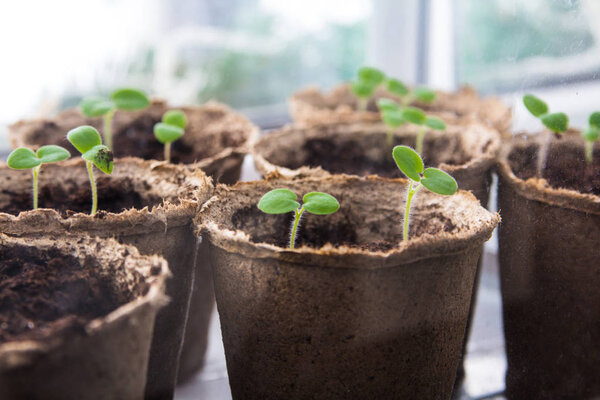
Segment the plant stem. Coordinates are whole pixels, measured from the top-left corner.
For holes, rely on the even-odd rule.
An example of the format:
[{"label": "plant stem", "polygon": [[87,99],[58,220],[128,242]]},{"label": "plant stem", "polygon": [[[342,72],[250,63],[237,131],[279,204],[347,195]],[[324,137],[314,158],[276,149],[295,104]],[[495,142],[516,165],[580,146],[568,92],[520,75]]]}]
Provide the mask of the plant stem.
[{"label": "plant stem", "polygon": [[593,152],[594,142],[586,140],[585,141],[585,156],[587,164],[590,165],[593,163]]},{"label": "plant stem", "polygon": [[97,210],[97,189],[93,174],[93,163],[90,161],[86,161],[86,165],[88,172],[91,186],[92,196],[92,204],[91,215],[94,216]]},{"label": "plant stem", "polygon": [[417,135],[416,142],[416,151],[422,158],[423,156],[423,144],[425,131],[425,127],[421,126]]},{"label": "plant stem", "polygon": [[303,206],[302,208],[294,210],[295,212],[295,218],[292,230],[290,237],[290,249],[294,249],[296,234],[300,219],[304,211],[304,210]]},{"label": "plant stem", "polygon": [[405,210],[403,228],[403,241],[407,241],[409,238],[409,221],[412,198],[417,192],[420,189],[421,185],[419,184],[413,188],[413,181],[409,179],[409,187],[407,193],[406,207]]},{"label": "plant stem", "polygon": [[537,175],[540,179],[542,177],[542,173],[546,165],[550,141],[550,132],[545,128],[542,133],[542,140],[538,154],[537,171]]},{"label": "plant stem", "polygon": [[41,165],[38,166],[33,168],[32,167],[33,183],[33,208],[34,210],[38,208],[38,175]]},{"label": "plant stem", "polygon": [[387,133],[386,142],[389,148],[393,148],[394,136],[394,132],[392,128],[388,127],[387,129]]},{"label": "plant stem", "polygon": [[105,144],[109,149],[111,151],[113,150],[112,141],[112,121],[115,111],[116,110],[109,110],[104,116],[104,140]]},{"label": "plant stem", "polygon": [[363,98],[359,97],[358,100],[358,111],[365,111],[367,110],[368,100],[370,99],[366,98]]},{"label": "plant stem", "polygon": [[168,163],[170,163],[171,155],[171,142],[167,142],[164,146],[164,160]]}]

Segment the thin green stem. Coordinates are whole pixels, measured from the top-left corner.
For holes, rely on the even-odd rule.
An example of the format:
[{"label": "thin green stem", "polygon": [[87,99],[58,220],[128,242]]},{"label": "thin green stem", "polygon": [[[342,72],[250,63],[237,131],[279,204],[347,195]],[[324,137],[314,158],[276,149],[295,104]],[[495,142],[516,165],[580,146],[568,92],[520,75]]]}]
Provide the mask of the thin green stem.
[{"label": "thin green stem", "polygon": [[387,129],[387,133],[386,142],[388,147],[391,148],[393,147],[394,137],[394,132],[392,128],[388,126]]},{"label": "thin green stem", "polygon": [[90,161],[86,161],[86,165],[88,172],[90,182],[91,186],[92,196],[92,206],[91,213],[92,217],[96,213],[97,209],[97,189],[93,174],[93,163]]},{"label": "thin green stem", "polygon": [[104,116],[104,142],[107,147],[112,151],[113,150],[112,139],[112,121],[115,111],[116,110],[109,110]]},{"label": "thin green stem", "polygon": [[402,107],[406,107],[410,105],[412,103],[413,99],[412,95],[413,94],[409,93],[401,99],[401,101]]},{"label": "thin green stem", "polygon": [[587,164],[590,165],[593,163],[593,152],[594,142],[586,140],[585,141],[585,156]]},{"label": "thin green stem", "polygon": [[425,132],[425,127],[421,126],[418,132],[416,140],[416,151],[422,158],[423,156],[423,144]]},{"label": "thin green stem", "polygon": [[164,160],[168,163],[170,163],[171,157],[171,142],[167,142],[164,146]]},{"label": "thin green stem", "polygon": [[38,208],[38,176],[41,165],[38,166],[33,168],[32,167],[33,183],[33,208],[34,210]]},{"label": "thin green stem", "polygon": [[369,99],[367,98],[358,97],[358,111],[366,111]]},{"label": "thin green stem", "polygon": [[409,187],[407,193],[406,208],[405,208],[403,228],[403,241],[407,241],[409,238],[409,228],[410,212],[412,199],[419,189],[420,189],[421,185],[419,184],[413,188],[413,181],[409,179]]},{"label": "thin green stem", "polygon": [[297,230],[301,217],[304,211],[303,207],[298,210],[297,208],[295,211],[295,218],[292,230],[290,237],[290,249],[294,249]]}]

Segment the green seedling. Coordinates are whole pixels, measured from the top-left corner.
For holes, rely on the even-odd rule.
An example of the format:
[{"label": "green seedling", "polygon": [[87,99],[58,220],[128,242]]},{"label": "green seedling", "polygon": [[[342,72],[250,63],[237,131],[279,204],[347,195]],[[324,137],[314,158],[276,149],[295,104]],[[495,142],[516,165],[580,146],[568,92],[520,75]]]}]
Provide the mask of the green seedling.
[{"label": "green seedling", "polygon": [[107,146],[103,145],[100,135],[96,129],[90,126],[81,126],[69,131],[67,135],[68,140],[82,155],[82,157],[86,162],[92,193],[92,201],[91,216],[96,215],[98,198],[97,189],[93,174],[93,164],[102,171],[107,174],[111,174],[113,169],[113,155]]},{"label": "green seedling", "polygon": [[561,112],[555,113],[549,113],[548,105],[542,100],[530,94],[523,95],[523,102],[526,108],[532,115],[540,120],[545,127],[538,157],[537,170],[537,175],[541,176],[546,163],[547,156],[550,138],[549,132],[553,132],[556,134],[561,134],[567,131],[569,121],[567,115]]},{"label": "green seedling", "polygon": [[416,100],[422,103],[429,104],[433,102],[436,98],[436,92],[428,88],[422,87],[417,87],[411,90],[403,83],[397,79],[389,78],[386,83],[386,87],[389,92],[397,96],[401,99],[401,104],[404,108]]},{"label": "green seedling", "polygon": [[187,119],[184,113],[179,110],[169,110],[162,116],[162,121],[154,125],[154,134],[158,141],[164,145],[164,157],[165,161],[170,162],[171,156],[171,143],[177,140],[183,136],[187,123]]},{"label": "green seedling", "polygon": [[113,147],[112,142],[112,121],[114,114],[117,110],[124,111],[134,111],[146,108],[151,103],[144,92],[134,89],[128,88],[116,89],[110,96],[110,99],[99,97],[92,97],[84,99],[80,105],[81,110],[84,115],[88,117],[104,117],[104,124],[103,133],[106,146],[112,151]]},{"label": "green seedling", "polygon": [[377,105],[381,113],[382,122],[386,125],[387,129],[386,142],[390,149],[393,145],[394,130],[406,123],[399,105],[394,101],[386,98],[382,98],[377,101]]},{"label": "green seedling", "polygon": [[409,226],[411,203],[414,196],[423,186],[432,192],[442,195],[451,195],[457,192],[457,183],[454,178],[442,170],[434,168],[428,168],[424,169],[424,164],[421,158],[417,152],[408,146],[396,146],[393,150],[393,157],[398,167],[409,179],[409,183],[403,225],[403,241],[409,240]]},{"label": "green seedling", "polygon": [[291,232],[289,245],[290,249],[294,249],[296,234],[301,217],[304,211],[317,215],[327,215],[336,212],[340,206],[337,200],[332,196],[326,193],[318,192],[311,192],[304,195],[302,206],[297,200],[297,195],[291,190],[282,188],[278,188],[270,191],[261,197],[257,207],[266,214],[282,214],[294,211],[295,217]]},{"label": "green seedling", "polygon": [[361,67],[358,71],[356,80],[351,83],[351,89],[358,100],[358,109],[362,111],[366,110],[369,100],[380,85],[384,84],[386,78],[384,72],[372,67]]},{"label": "green seedling", "polygon": [[51,163],[66,160],[71,156],[69,151],[60,146],[52,145],[41,146],[35,153],[30,149],[22,147],[16,149],[9,154],[7,161],[8,166],[13,169],[31,169],[33,177],[33,209],[38,209],[38,176],[40,169],[43,164]]},{"label": "green seedling", "polygon": [[585,155],[586,161],[588,165],[593,163],[593,150],[594,144],[600,137],[600,112],[595,112],[590,115],[589,120],[589,128],[582,132],[582,135],[584,139],[585,151]]}]

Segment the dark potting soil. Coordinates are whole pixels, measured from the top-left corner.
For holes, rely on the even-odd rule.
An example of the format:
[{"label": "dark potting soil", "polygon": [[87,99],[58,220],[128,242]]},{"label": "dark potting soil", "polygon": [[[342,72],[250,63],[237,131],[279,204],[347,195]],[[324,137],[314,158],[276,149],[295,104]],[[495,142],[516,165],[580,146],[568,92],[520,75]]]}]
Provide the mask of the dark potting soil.
[{"label": "dark potting soil", "polygon": [[[400,145],[415,146],[414,139],[395,136],[392,148],[386,145],[384,135],[382,135],[380,156],[374,159],[370,157],[364,144],[357,140],[337,138],[333,140],[329,138],[313,138],[306,141],[303,146],[303,152],[307,157],[299,163],[282,165],[291,169],[299,168],[304,165],[312,167],[320,167],[332,173],[343,173],[364,176],[374,174],[384,177],[391,178],[405,177],[396,165],[391,155],[393,146]],[[457,141],[447,137],[437,137],[436,140],[424,140],[424,163],[429,166],[436,166],[443,162],[453,165],[465,164],[468,160],[468,156],[459,147]]]},{"label": "dark potting soil", "polygon": [[[550,148],[547,159],[546,166],[542,172],[542,176],[551,187],[570,189],[589,194],[600,195],[600,146],[595,146],[593,157],[594,161],[590,166],[586,163],[583,149],[577,146],[566,143],[560,144],[561,140],[557,139]],[[530,145],[514,148],[508,157],[511,169],[518,178],[525,180],[536,176],[538,153],[538,145],[532,142]]]},{"label": "dark potting soil", "polygon": [[[58,182],[42,182],[42,176],[40,182],[38,203],[40,208],[49,208],[57,210],[64,217],[80,212],[85,214],[90,212],[92,199],[91,194],[91,188],[89,182],[82,184],[73,180],[66,180]],[[142,197],[135,189],[132,179],[128,177],[119,178],[106,176],[95,176],[98,192],[98,214],[99,218],[106,212],[118,213],[131,208],[140,209],[147,206],[149,207],[161,204],[161,199],[157,197]],[[6,207],[0,208],[0,212],[17,215],[22,211],[32,210],[32,193],[28,191],[14,192],[7,188],[2,190],[2,195],[10,196],[11,200]],[[150,189],[149,184],[145,189]]]},{"label": "dark potting soil", "polygon": [[[381,223],[367,226],[361,226],[362,235],[356,230],[363,221],[356,215],[349,212],[339,216],[333,222],[331,216],[321,216],[304,213],[297,231],[296,242],[296,248],[304,246],[315,248],[319,248],[329,243],[337,247],[344,246],[370,251],[387,251],[398,246],[402,240],[401,215],[397,215],[398,221],[397,225],[390,230],[390,226],[382,216]],[[289,246],[289,236],[293,222],[293,213],[276,215],[263,213],[255,207],[246,207],[235,212],[230,220],[235,228],[248,234],[253,243],[268,243],[284,248]],[[420,219],[412,218],[409,228],[410,237],[412,238],[428,234],[434,235],[440,232],[452,232],[457,228],[451,220],[439,213],[427,213],[427,218]],[[369,235],[364,234],[364,229],[368,229]]]},{"label": "dark potting soil", "polygon": [[78,260],[55,249],[43,252],[35,248],[22,246],[0,247],[0,342],[40,338],[52,332],[67,329],[81,329],[86,322],[109,313],[123,304],[131,300],[128,292],[117,290],[111,283],[111,278],[97,273],[98,267],[91,261],[82,266]]}]

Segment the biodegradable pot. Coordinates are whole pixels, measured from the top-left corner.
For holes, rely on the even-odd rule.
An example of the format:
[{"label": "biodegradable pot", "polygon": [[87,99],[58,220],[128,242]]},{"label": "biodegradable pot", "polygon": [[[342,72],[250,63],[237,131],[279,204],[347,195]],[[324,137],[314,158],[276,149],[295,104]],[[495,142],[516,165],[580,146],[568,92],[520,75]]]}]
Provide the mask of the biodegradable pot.
[{"label": "biodegradable pot", "polygon": [[[130,158],[116,160],[113,174],[109,176],[96,171],[100,210],[93,218],[88,214],[91,202],[90,187],[84,163],[80,160],[72,160],[57,164],[43,165],[39,179],[40,190],[39,205],[53,209],[29,210],[31,202],[31,179],[29,171],[16,171],[0,165],[0,232],[18,236],[41,234],[59,237],[67,233],[85,233],[95,236],[116,238],[120,241],[135,245],[142,254],[159,254],[167,260],[173,276],[167,282],[166,292],[172,301],[157,316],[149,363],[147,393],[147,399],[172,398],[194,276],[204,276],[208,267],[206,260],[194,257],[197,244],[190,222],[200,206],[212,194],[212,184],[202,171],[179,166]],[[207,292],[212,292],[212,282],[198,279],[196,284],[204,284]]]},{"label": "biodegradable pot", "polygon": [[[365,122],[377,122],[381,120],[376,104],[377,99],[384,97],[400,101],[397,97],[384,90],[378,90],[369,103],[366,111],[357,111],[358,103],[348,84],[343,84],[326,93],[314,86],[308,87],[294,94],[289,101],[290,113],[294,122],[307,126],[330,124]],[[497,98],[481,98],[471,87],[462,87],[459,91],[450,93],[437,90],[436,100],[430,104],[416,102],[415,105],[423,109],[427,112],[442,112],[444,120],[449,121],[459,122],[466,117],[471,118],[486,124],[504,133],[509,131],[512,119],[511,110],[507,107]]]},{"label": "biodegradable pot", "polygon": [[155,256],[140,256],[135,248],[121,245],[113,240],[72,237],[67,240],[42,238],[16,238],[0,235],[0,374],[0,398],[14,400],[90,400],[95,399],[136,400],[143,399],[149,351],[156,312],[168,301],[164,294],[165,279],[169,272],[165,260]]},{"label": "biodegradable pot", "polygon": [[600,397],[600,354],[597,350],[600,339],[600,204],[600,152],[596,146],[593,167],[585,167],[583,145],[579,133],[572,132],[561,139],[552,140],[543,179],[535,178],[538,146],[535,141],[518,135],[507,146],[498,168],[499,178],[498,200],[503,222],[499,230],[499,250],[505,338],[508,363],[506,378],[506,394],[509,399],[590,399]]},{"label": "biodegradable pot", "polygon": [[[482,208],[470,193],[462,191],[453,196],[443,197],[424,191],[418,194],[413,209],[410,242],[401,242],[402,216],[407,180],[337,175],[331,177],[288,180],[271,177],[267,180],[220,187],[199,216],[199,230],[210,243],[218,311],[220,315],[230,384],[234,399],[317,399],[332,398],[355,399],[448,399],[451,393],[464,335],[476,266],[482,243],[488,239],[499,218]],[[287,187],[300,195],[316,190],[333,194],[341,203],[340,211],[328,216],[305,215],[299,232],[296,250],[288,250],[287,245],[291,214],[269,216],[255,207],[263,193],[277,187]]]}]

